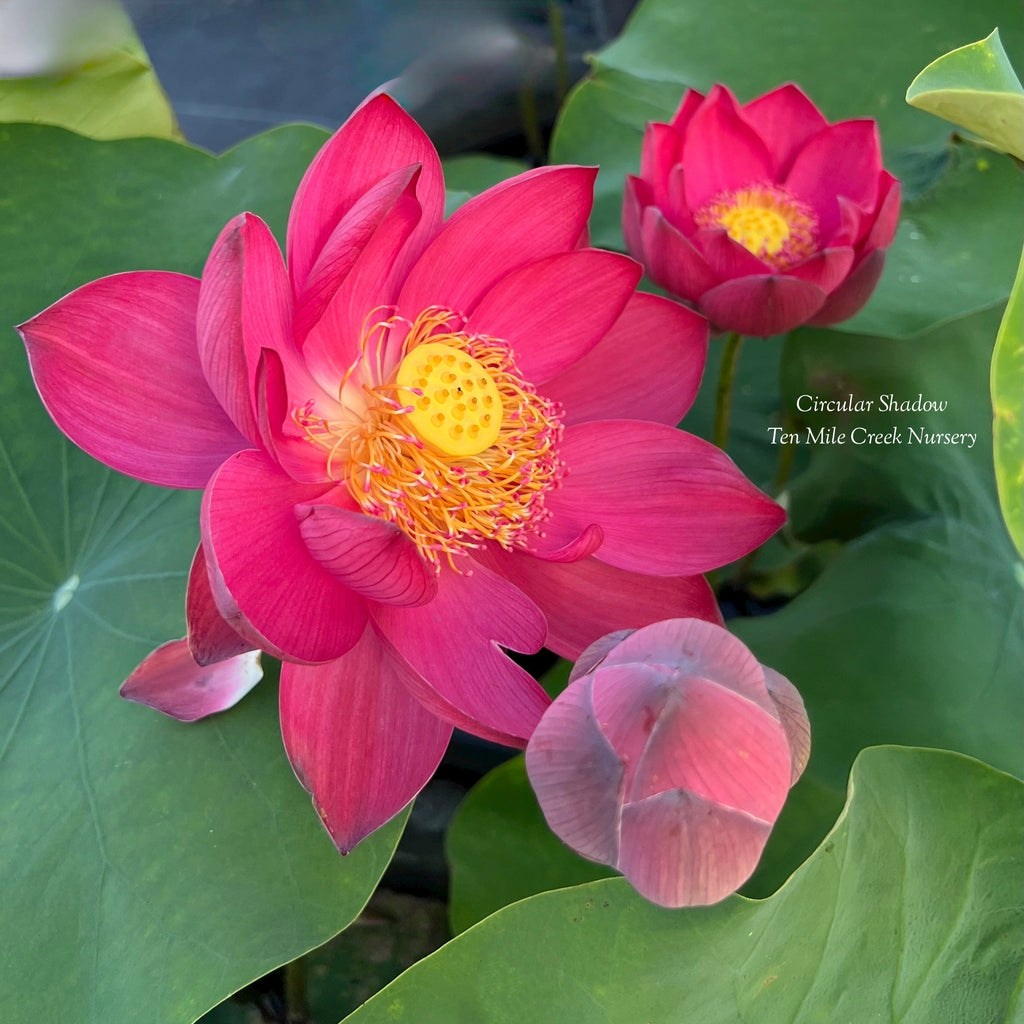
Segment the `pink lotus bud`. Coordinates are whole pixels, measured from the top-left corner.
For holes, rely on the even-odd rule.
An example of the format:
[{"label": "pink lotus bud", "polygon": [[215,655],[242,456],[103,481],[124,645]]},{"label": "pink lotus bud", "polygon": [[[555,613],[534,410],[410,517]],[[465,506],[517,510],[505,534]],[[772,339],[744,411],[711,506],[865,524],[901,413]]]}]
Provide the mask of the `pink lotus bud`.
[{"label": "pink lotus bud", "polygon": [[550,828],[568,845],[587,858],[617,867],[648,900],[670,907],[716,903],[737,889],[752,874],[790,787],[803,771],[809,752],[809,725],[800,695],[783,676],[760,665],[743,643],[719,626],[698,619],[674,619],[599,640],[579,658],[584,669],[548,709],[529,742],[525,759],[529,776]]}]

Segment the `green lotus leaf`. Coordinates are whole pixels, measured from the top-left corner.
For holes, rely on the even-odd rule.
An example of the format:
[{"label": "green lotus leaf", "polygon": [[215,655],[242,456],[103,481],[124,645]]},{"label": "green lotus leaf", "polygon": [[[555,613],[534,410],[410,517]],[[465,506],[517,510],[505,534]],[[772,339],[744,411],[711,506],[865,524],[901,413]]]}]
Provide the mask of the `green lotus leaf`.
[{"label": "green lotus leaf", "polygon": [[79,12],[69,6],[68,12],[82,21],[63,48],[68,52],[47,54],[46,66],[34,68],[22,77],[0,78],[0,122],[31,122],[64,127],[101,140],[141,136],[182,139],[176,118],[140,40],[119,4],[108,2],[84,4]]},{"label": "green lotus leaf", "polygon": [[1024,254],[1022,259],[1005,313],[999,328],[991,366],[991,389],[994,418],[993,435],[995,470],[1001,508],[1007,528],[1019,554],[1024,555],[1024,293]]},{"label": "green lotus leaf", "polygon": [[907,103],[967,129],[996,148],[1024,160],[1024,91],[1002,46],[999,30],[995,29],[987,38],[946,53],[923,69],[911,83],[906,95]]},{"label": "green lotus leaf", "polygon": [[1022,859],[1021,782],[967,757],[934,750],[881,747],[862,752],[851,773],[847,804],[831,833],[778,893],[760,902],[734,896],[714,906],[670,911],[646,903],[619,878],[538,895],[497,912],[416,965],[347,1018],[344,1024],[485,1024],[589,1022],[671,1024],[676,1022],[786,1024],[882,1021],[909,1024],[971,1024],[1018,1019],[1021,987]]},{"label": "green lotus leaf", "polygon": [[96,276],[140,267],[198,273],[221,225],[244,208],[262,214],[280,232],[295,187],[325,134],[312,128],[280,128],[217,158],[174,142],[150,139],[100,143],[56,128],[0,125],[0,324],[0,724],[0,804],[5,809],[0,841],[0,929],[7,939],[0,965],[0,1018],[13,1021],[71,1021],[88,1024],[186,1024],[251,980],[325,942],[357,916],[389,861],[404,820],[395,821],[341,859],[286,761],[280,738],[274,672],[233,710],[187,726],[118,697],[119,683],[153,647],[184,632],[184,581],[198,537],[198,494],[151,488],[107,470],[64,440],[50,421],[33,387],[21,341],[12,329],[70,289]]}]

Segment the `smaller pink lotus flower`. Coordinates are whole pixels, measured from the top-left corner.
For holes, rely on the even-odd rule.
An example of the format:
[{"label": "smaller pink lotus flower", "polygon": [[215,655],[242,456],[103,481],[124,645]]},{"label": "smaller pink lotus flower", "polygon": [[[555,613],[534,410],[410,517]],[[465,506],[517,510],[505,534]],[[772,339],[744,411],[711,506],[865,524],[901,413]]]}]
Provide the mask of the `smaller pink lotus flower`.
[{"label": "smaller pink lotus flower", "polygon": [[575,665],[568,687],[545,713],[525,751],[528,774],[550,828],[565,842],[584,857],[618,868],[643,896],[661,905],[672,907],[713,904],[736,890],[752,874],[788,792],[805,767],[810,750],[809,725],[802,700],[790,681],[759,663],[742,643],[718,625],[695,619],[676,619],[607,635],[586,650]]},{"label": "smaller pink lotus flower", "polygon": [[829,124],[813,102],[794,84],[786,84],[742,106],[728,88],[716,84],[707,96],[689,89],[670,124],[650,123],[645,134],[640,177],[627,176],[622,225],[629,252],[642,262],[651,279],[707,316],[717,330],[757,336],[783,333],[803,324],[826,326],[848,319],[866,303],[879,279],[897,225],[900,201],[900,183],[883,168],[876,121],[864,118]]}]

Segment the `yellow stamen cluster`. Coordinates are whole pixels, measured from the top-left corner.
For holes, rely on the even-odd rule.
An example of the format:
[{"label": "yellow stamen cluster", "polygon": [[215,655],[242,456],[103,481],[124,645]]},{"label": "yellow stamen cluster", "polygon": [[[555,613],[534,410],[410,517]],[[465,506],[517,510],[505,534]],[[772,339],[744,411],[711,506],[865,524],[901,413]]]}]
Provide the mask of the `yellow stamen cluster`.
[{"label": "yellow stamen cluster", "polygon": [[[525,534],[536,530],[547,517],[543,499],[564,472],[556,453],[562,430],[558,409],[523,380],[504,342],[462,331],[460,318],[446,309],[428,308],[409,325],[398,368],[385,383],[362,382],[370,401],[356,424],[332,424],[316,417],[307,406],[292,415],[309,440],[328,451],[328,475],[344,483],[365,513],[393,522],[415,542],[424,556],[438,568],[443,557],[455,569],[454,556],[489,539],[509,549]],[[468,426],[478,426],[470,441]],[[456,425],[468,428],[453,434]],[[375,340],[373,331],[363,344]]]},{"label": "yellow stamen cluster", "polygon": [[818,222],[815,213],[808,205],[781,186],[765,183],[718,194],[696,212],[694,219],[699,228],[724,228],[728,236],[776,270],[786,270],[813,254],[817,247]]}]

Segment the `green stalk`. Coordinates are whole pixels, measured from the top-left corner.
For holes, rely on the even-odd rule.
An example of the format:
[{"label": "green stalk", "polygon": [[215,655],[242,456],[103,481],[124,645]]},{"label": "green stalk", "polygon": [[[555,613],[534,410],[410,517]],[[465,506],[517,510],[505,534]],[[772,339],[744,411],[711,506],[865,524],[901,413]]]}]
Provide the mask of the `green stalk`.
[{"label": "green stalk", "polygon": [[733,388],[739,353],[743,342],[743,336],[737,333],[731,333],[725,339],[720,366],[716,395],[716,406],[712,441],[723,451],[727,449],[730,422]]},{"label": "green stalk", "polygon": [[557,99],[560,107],[569,89],[569,72],[566,42],[562,12],[558,0],[549,0],[548,7],[549,22],[555,54]]}]

